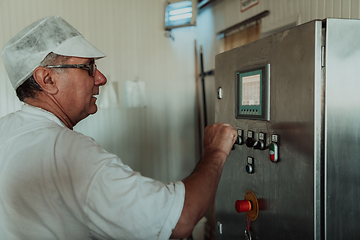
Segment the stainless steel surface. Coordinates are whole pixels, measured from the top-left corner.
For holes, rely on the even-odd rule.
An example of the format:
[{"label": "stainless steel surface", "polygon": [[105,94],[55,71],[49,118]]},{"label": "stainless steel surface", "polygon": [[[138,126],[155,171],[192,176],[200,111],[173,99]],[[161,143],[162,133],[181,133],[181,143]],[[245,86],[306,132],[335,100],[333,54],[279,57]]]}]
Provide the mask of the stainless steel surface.
[{"label": "stainless steel surface", "polygon": [[[314,83],[314,163],[314,210],[314,239],[319,240],[324,239],[323,226],[323,170],[324,148],[324,99],[325,91],[324,87],[325,77],[324,79],[325,68],[323,64],[324,63],[323,54],[325,43],[325,28],[320,29],[320,25],[318,25],[315,43],[315,59],[314,78],[317,79]],[[319,48],[322,51],[318,51]]]},{"label": "stainless steel surface", "polygon": [[[241,199],[247,190],[252,190],[261,201],[264,210],[260,211],[258,218],[250,226],[255,239],[312,239],[314,235],[314,138],[314,98],[315,67],[321,63],[314,51],[315,47],[322,46],[315,41],[321,41],[321,21],[314,21],[309,23],[279,34],[268,37],[242,47],[221,54],[216,57],[216,88],[221,87],[223,92],[223,98],[216,101],[216,121],[227,122],[239,129],[255,131],[255,136],[260,132],[266,133],[268,146],[272,134],[277,134],[279,138],[280,159],[278,163],[272,163],[269,159],[269,151],[256,150],[245,145],[237,146],[226,162],[216,197],[216,217],[223,225],[223,235],[217,235],[217,239],[229,240],[234,239],[244,239],[242,232],[247,225],[246,215],[235,213],[234,204],[237,199]],[[235,119],[235,77],[237,71],[263,66],[270,64],[270,121]],[[247,155],[254,158],[254,174],[246,174]],[[303,62],[308,64],[299,64]]]},{"label": "stainless steel surface", "polygon": [[[269,160],[269,151],[256,149],[250,144],[236,145],[226,162],[216,197],[216,221],[222,222],[222,234],[217,234],[216,240],[246,239],[242,231],[247,228],[246,214],[236,213],[234,206],[235,200],[241,200],[247,190],[252,190],[258,198],[260,210],[257,219],[249,224],[253,239],[262,240],[317,239],[360,239],[360,228],[356,226],[360,220],[360,209],[356,204],[360,196],[360,177],[358,173],[360,166],[359,130],[360,108],[359,80],[360,54],[360,20],[351,20],[328,19],[324,21],[314,21],[221,54],[216,57],[216,88],[222,87],[223,98],[216,101],[215,108],[216,122],[226,122],[244,131],[244,141],[248,143],[248,131],[254,131],[253,140],[258,142],[260,133],[265,133],[267,146],[277,138],[279,153],[279,160],[276,164]],[[263,66],[271,65],[270,78],[270,121],[265,121],[235,118],[236,86],[236,72]],[[248,174],[245,169],[248,163],[248,156],[253,158],[251,165],[254,173]]]},{"label": "stainless steel surface", "polygon": [[326,182],[325,192],[326,200],[325,205],[326,233],[327,239],[360,239],[360,230],[359,226],[360,218],[360,209],[358,206],[360,195],[360,176],[359,172],[360,168],[360,149],[359,145],[360,141],[360,126],[359,122],[360,116],[360,97],[359,93],[360,85],[359,77],[360,57],[360,22],[357,20],[344,20],[328,19],[326,23],[327,25],[326,38],[326,95],[325,116],[326,136],[325,140],[326,152],[325,166],[326,166],[325,176]]}]

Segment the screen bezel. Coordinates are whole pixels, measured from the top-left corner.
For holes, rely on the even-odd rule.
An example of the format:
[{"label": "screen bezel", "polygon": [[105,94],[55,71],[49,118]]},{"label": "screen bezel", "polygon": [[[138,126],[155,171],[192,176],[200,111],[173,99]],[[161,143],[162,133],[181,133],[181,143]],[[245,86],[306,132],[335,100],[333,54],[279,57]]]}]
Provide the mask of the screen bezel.
[{"label": "screen bezel", "polygon": [[[236,113],[235,115],[236,119],[251,119],[264,120],[269,121],[270,116],[269,111],[269,97],[270,71],[270,64],[259,67],[244,70],[236,72],[236,110],[235,108]],[[242,101],[241,96],[242,92],[242,77],[245,77],[260,74],[260,105],[241,105]],[[259,114],[255,115],[251,110],[257,110]],[[242,110],[249,110],[245,114],[240,111]]]}]

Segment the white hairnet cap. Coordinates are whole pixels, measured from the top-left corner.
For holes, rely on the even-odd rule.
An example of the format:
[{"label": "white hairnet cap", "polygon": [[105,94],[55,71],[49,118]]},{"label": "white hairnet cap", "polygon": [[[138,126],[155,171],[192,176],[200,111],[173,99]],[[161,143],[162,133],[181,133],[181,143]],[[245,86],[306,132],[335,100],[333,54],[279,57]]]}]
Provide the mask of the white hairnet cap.
[{"label": "white hairnet cap", "polygon": [[98,59],[106,56],[87,41],[83,37],[79,32],[62,18],[58,16],[54,16],[41,19],[33,23],[24,29],[11,39],[4,47],[2,53],[2,57],[10,80],[15,90],[16,89],[31,76],[35,68],[39,66],[42,61],[48,54],[52,52],[60,55],[69,56]]}]

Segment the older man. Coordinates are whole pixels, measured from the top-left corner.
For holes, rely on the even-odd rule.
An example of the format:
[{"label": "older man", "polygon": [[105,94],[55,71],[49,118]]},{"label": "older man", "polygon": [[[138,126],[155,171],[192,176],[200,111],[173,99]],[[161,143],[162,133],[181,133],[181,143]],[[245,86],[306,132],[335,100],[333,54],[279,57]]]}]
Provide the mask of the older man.
[{"label": "older man", "polygon": [[9,41],[3,50],[2,56],[11,82],[20,100],[25,103],[20,111],[8,115],[0,120],[0,239],[155,239],[184,238],[191,234],[193,228],[206,211],[214,197],[223,166],[237,135],[233,127],[225,124],[214,124],[205,130],[204,146],[205,154],[191,175],[185,180],[166,184],[144,177],[127,166],[115,155],[108,153],[92,139],[71,130],[78,122],[97,111],[96,97],[99,93],[99,87],[107,83],[106,77],[96,68],[95,60],[106,56],[84,39],[80,33],[60,17],[49,17],[37,21],[26,28]]}]

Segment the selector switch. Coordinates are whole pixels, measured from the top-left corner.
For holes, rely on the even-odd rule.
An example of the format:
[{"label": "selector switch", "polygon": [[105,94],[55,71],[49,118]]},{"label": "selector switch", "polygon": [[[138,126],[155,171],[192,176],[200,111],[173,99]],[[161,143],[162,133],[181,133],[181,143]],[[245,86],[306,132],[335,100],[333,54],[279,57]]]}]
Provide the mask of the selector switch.
[{"label": "selector switch", "polygon": [[235,144],[238,145],[242,145],[243,143],[243,130],[239,129],[237,130],[238,134],[237,138],[231,150],[235,150]]},{"label": "selector switch", "polygon": [[247,133],[246,146],[250,148],[251,148],[253,147],[255,142],[253,136],[254,136],[254,132],[249,130]]},{"label": "selector switch", "polygon": [[238,136],[236,141],[235,144],[240,145],[244,144],[243,143],[243,130],[239,129],[236,131],[238,132]]},{"label": "selector switch", "polygon": [[253,148],[254,146],[254,149],[264,150],[266,147],[266,142],[265,133],[259,133],[258,136],[258,141],[255,142]]}]

